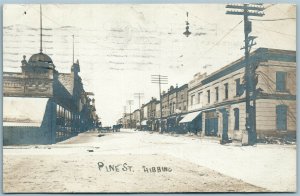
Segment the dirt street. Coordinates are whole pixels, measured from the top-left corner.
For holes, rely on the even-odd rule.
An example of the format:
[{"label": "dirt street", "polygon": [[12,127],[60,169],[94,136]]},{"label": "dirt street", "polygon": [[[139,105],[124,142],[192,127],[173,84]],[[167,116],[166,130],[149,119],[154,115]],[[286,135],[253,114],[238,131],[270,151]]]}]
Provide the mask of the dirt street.
[{"label": "dirt street", "polygon": [[[97,132],[88,132],[60,143],[53,145],[25,146],[5,146],[3,152],[3,187],[5,193],[20,192],[255,192],[293,190],[295,176],[287,176],[292,173],[295,162],[290,159],[290,171],[286,171],[285,176],[280,171],[274,174],[280,177],[279,181],[290,180],[289,184],[282,183],[277,190],[272,188],[274,183],[268,175],[265,179],[268,183],[263,183],[259,181],[253,181],[252,176],[248,177],[245,171],[260,167],[241,169],[239,158],[229,161],[231,155],[223,161],[219,153],[248,153],[255,158],[271,152],[272,146],[264,147],[246,147],[241,151],[241,147],[233,146],[220,146],[216,141],[182,136],[178,137],[153,133],[123,130],[117,133],[109,133],[99,138]],[[295,153],[295,148],[273,146],[276,150],[284,148],[287,155]],[[239,176],[234,173],[228,162],[232,165],[236,163]],[[261,173],[257,178],[262,178],[269,172],[267,168],[265,173]],[[201,151],[216,151],[208,156]],[[273,163],[269,160],[262,160],[263,164]],[[219,165],[223,165],[223,169],[213,169]],[[220,152],[221,148],[226,149]],[[273,157],[263,157],[268,159]],[[261,152],[257,151],[261,148]]]}]

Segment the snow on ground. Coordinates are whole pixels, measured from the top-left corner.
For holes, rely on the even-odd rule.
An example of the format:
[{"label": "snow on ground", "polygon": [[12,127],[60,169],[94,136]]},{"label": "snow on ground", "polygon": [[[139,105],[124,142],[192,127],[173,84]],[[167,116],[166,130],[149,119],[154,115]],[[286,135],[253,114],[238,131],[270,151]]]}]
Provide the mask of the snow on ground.
[{"label": "snow on ground", "polygon": [[20,155],[24,154],[31,155],[60,155],[67,156],[77,155],[85,153],[90,149],[96,155],[150,155],[171,156],[201,166],[203,166],[229,176],[268,190],[274,192],[278,191],[283,192],[292,192],[296,191],[296,145],[283,145],[259,144],[255,146],[241,146],[236,144],[224,145],[220,145],[218,141],[205,138],[182,136],[172,136],[164,134],[153,133],[128,130],[124,129],[117,133],[109,133],[102,137],[97,137],[98,133],[93,132],[81,134],[78,136],[57,144],[45,146],[40,146],[4,147],[4,155]]},{"label": "snow on ground", "polygon": [[[30,156],[26,155],[8,156],[4,161],[5,168],[4,173],[4,190],[6,193],[31,192],[61,192],[65,193],[72,192],[87,192],[91,193],[102,192],[257,192],[266,191],[265,189],[246,183],[240,180],[229,177],[209,169],[171,156],[163,155],[135,155],[131,154],[113,155],[102,155],[86,152],[85,154],[81,153],[70,156],[58,155],[48,155]],[[118,172],[110,170],[103,166],[99,171],[97,164],[100,160],[103,165],[118,165]],[[145,172],[143,166],[149,170],[154,166],[160,166],[160,172]],[[14,165],[10,162],[19,163]],[[13,171],[13,174],[8,171]]]}]

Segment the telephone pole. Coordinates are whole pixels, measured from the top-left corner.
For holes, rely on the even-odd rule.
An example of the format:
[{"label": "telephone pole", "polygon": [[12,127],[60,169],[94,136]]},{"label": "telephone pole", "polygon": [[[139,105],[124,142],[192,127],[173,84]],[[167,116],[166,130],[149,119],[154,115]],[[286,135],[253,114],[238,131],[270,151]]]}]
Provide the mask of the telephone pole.
[{"label": "telephone pole", "polygon": [[139,113],[139,118],[140,130],[141,132],[141,119],[142,121],[141,116],[141,104],[140,103],[141,99],[144,95],[144,93],[134,93],[135,98],[138,98],[139,102],[139,108],[140,112]]},{"label": "telephone pole", "polygon": [[162,84],[168,84],[168,76],[164,76],[159,74],[160,75],[151,75],[151,82],[157,84],[159,84],[159,89],[160,105],[160,130],[162,133],[162,102],[161,87]]},{"label": "telephone pole", "polygon": [[261,17],[264,15],[263,10],[265,9],[262,4],[231,4],[226,6],[226,8],[230,8],[235,10],[226,11],[226,14],[235,15],[242,15],[244,20],[244,39],[245,44],[243,48],[240,48],[245,50],[245,80],[246,102],[246,130],[248,134],[248,145],[255,145],[257,137],[256,133],[255,124],[255,102],[254,98],[256,89],[255,84],[255,65],[250,65],[253,64],[249,62],[249,57],[250,51],[252,46],[255,45],[254,40],[257,37],[249,36],[252,30],[252,24],[249,20],[249,16],[257,16]]},{"label": "telephone pole", "polygon": [[131,110],[131,105],[133,105],[133,100],[127,100],[127,102],[130,108],[130,114],[129,112],[130,118],[130,124],[129,128],[131,129],[132,127],[132,123]]},{"label": "telephone pole", "polygon": [[73,47],[73,56],[72,54],[73,58],[72,61],[73,59],[73,65],[74,63],[74,35],[72,35]]},{"label": "telephone pole", "polygon": [[126,106],[123,106],[124,112],[123,125],[124,126],[126,127],[123,128],[128,128],[125,126],[126,124]]},{"label": "telephone pole", "polygon": [[42,31],[43,27],[42,26],[42,6],[40,3],[40,52],[41,54],[43,50],[42,47],[42,41],[43,43],[42,38],[42,34],[43,36]]}]

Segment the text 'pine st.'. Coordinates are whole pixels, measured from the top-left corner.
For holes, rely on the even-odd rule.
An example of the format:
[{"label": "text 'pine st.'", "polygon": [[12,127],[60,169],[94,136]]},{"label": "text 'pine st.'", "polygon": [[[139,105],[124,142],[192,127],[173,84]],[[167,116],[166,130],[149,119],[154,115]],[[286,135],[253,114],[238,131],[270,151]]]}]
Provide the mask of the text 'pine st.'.
[{"label": "text 'pine st.'", "polygon": [[[97,164],[100,172],[108,172],[112,173],[127,172],[135,172],[132,165],[127,164],[129,163],[117,164],[105,164],[102,162],[98,162]],[[155,173],[168,172],[172,172],[172,168],[163,166],[141,166],[139,171],[146,173]]]}]

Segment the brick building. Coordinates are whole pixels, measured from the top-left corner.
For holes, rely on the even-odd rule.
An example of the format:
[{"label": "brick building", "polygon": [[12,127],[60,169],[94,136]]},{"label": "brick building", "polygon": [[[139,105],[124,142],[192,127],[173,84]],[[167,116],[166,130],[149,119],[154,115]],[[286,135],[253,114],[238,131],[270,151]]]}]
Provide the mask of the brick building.
[{"label": "brick building", "polygon": [[[290,136],[294,137],[296,134],[296,55],[295,51],[290,51],[264,48],[260,48],[251,53],[249,62],[258,66],[255,72],[257,79],[257,91],[255,99],[256,108],[254,120],[258,138],[263,138],[266,136]],[[198,80],[189,86],[188,94],[189,98],[189,104],[188,109],[189,113],[193,113],[198,112],[200,117],[196,122],[201,125],[196,128],[195,132],[200,132],[204,135],[211,135],[220,137],[224,134],[233,139],[242,140],[245,135],[245,96],[243,83],[245,71],[245,65],[244,58],[241,58],[236,61],[209,75],[199,75]]]}]

